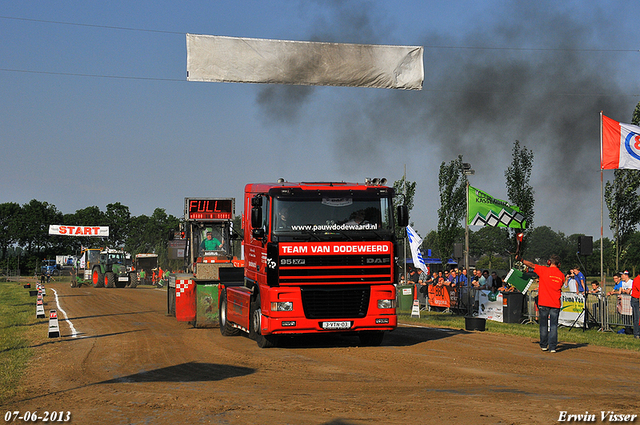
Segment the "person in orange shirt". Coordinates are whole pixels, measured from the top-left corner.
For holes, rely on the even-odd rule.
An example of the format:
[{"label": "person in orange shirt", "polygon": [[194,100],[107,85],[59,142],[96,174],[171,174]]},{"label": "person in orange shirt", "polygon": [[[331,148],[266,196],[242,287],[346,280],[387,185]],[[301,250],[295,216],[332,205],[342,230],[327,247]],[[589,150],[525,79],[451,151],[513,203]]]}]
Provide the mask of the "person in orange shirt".
[{"label": "person in orange shirt", "polygon": [[540,346],[543,351],[549,350],[551,353],[555,353],[557,348],[557,338],[558,320],[561,307],[561,293],[565,278],[564,274],[559,269],[560,261],[558,255],[552,254],[549,259],[546,266],[542,266],[520,258],[524,265],[533,269],[539,278],[538,300],[539,314],[540,338]]},{"label": "person in orange shirt", "polygon": [[633,326],[634,338],[640,339],[640,281],[640,274],[633,280],[631,292],[631,298],[632,316]]}]

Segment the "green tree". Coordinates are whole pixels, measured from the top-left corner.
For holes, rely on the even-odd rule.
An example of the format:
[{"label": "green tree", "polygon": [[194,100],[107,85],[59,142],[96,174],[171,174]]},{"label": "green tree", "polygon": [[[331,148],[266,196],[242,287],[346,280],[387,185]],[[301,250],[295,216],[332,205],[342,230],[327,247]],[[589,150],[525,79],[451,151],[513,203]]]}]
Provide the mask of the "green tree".
[{"label": "green tree", "polygon": [[119,248],[123,246],[128,236],[129,226],[131,219],[131,215],[128,207],[118,202],[106,205],[105,223],[109,228],[109,233],[108,244],[112,247],[117,247]]},{"label": "green tree", "polygon": [[498,227],[485,226],[476,232],[470,232],[469,247],[470,255],[477,257],[483,257],[482,260],[490,265],[487,268],[503,268],[495,266],[498,264],[502,265],[506,264],[503,258],[509,251],[511,245],[507,229]]},{"label": "green tree", "polygon": [[[106,226],[107,221],[103,212],[96,206],[89,206],[75,211],[75,213],[64,216],[64,224],[78,226]],[[70,239],[76,252],[80,251],[81,246],[89,248],[97,248],[104,247],[105,242],[102,238],[92,237],[74,237]]]},{"label": "green tree", "polygon": [[48,233],[48,226],[51,224],[60,224],[63,216],[56,208],[55,206],[46,202],[41,202],[34,199],[22,206],[22,213],[19,222],[19,234],[18,238],[20,245],[26,247],[28,254],[38,254],[42,251],[46,250],[47,246],[51,244]]},{"label": "green tree", "polygon": [[423,239],[421,247],[426,258],[428,250],[431,250],[431,258],[440,258],[441,256],[438,245],[438,234],[436,230],[431,230]]},{"label": "green tree", "polygon": [[532,261],[542,264],[547,261],[552,253],[560,256],[562,265],[564,264],[567,257],[566,247],[564,235],[561,233],[557,233],[547,226],[542,226],[532,229],[528,237],[527,252],[525,258]]},{"label": "green tree", "polygon": [[[397,210],[397,206],[406,205],[410,215],[410,213],[414,205],[414,201],[416,186],[416,182],[407,181],[405,175],[399,180],[395,181],[393,186],[395,194],[393,202],[394,210]],[[405,229],[398,226],[396,221],[396,228],[395,230],[397,238],[404,238],[405,234]]]},{"label": "green tree", "polygon": [[[534,156],[532,151],[523,146],[520,146],[520,142],[516,140],[513,147],[512,154],[512,162],[505,172],[507,194],[510,203],[518,207],[526,219],[527,227],[524,231],[525,237],[521,249],[523,250],[529,235],[533,229],[535,200],[533,187],[529,183],[533,164]],[[513,247],[516,243],[514,236],[522,231],[519,229],[510,229],[513,239]]]},{"label": "green tree", "polygon": [[22,210],[19,204],[12,202],[0,204],[0,249],[2,253],[2,260],[6,259],[8,248],[18,242],[19,224],[20,217]]},{"label": "green tree", "polygon": [[495,256],[483,255],[476,263],[476,269],[497,270],[506,270],[510,268],[506,261],[503,257]]},{"label": "green tree", "polygon": [[168,243],[171,232],[179,228],[179,219],[171,215],[167,215],[164,209],[156,208],[151,216],[142,215],[131,219],[130,231],[124,249],[134,255],[140,253],[154,253],[158,254],[158,260],[160,265],[164,267],[168,264]]},{"label": "green tree", "polygon": [[450,161],[448,165],[442,161],[439,172],[439,183],[440,205],[438,212],[438,246],[443,264],[444,265],[453,251],[453,244],[461,240],[464,236],[464,229],[461,225],[461,220],[466,216],[466,189],[467,177],[462,172],[462,155],[459,155],[457,159]]}]

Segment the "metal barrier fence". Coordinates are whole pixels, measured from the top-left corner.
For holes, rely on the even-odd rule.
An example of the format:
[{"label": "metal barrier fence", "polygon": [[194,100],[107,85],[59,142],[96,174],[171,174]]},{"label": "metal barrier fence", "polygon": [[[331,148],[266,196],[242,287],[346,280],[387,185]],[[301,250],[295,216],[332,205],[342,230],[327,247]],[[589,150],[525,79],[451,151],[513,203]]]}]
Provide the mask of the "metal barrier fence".
[{"label": "metal barrier fence", "polygon": [[[632,326],[633,322],[630,302],[631,296],[626,294],[606,296],[598,294],[588,294],[584,300],[585,309],[580,318],[579,322],[586,321],[588,327],[597,326],[601,329],[607,330],[611,326]],[[450,291],[451,299],[450,307],[444,311],[455,313],[466,314],[471,310],[477,312],[478,304],[475,289],[461,288],[462,292]],[[538,323],[538,313],[536,301],[538,294],[537,289],[527,292],[524,300],[521,324]],[[425,294],[418,292],[417,298],[421,307],[431,310],[432,306]]]},{"label": "metal barrier fence", "polygon": [[15,270],[5,269],[0,269],[0,275],[5,277],[7,280],[16,279],[20,277],[20,270],[16,269]]},{"label": "metal barrier fence", "polygon": [[[590,327],[597,323],[602,329],[606,329],[610,326],[633,326],[632,313],[630,303],[631,296],[626,294],[609,296],[588,294],[584,302],[586,307],[582,319],[587,321]],[[522,323],[532,323],[537,322],[537,309],[536,305],[537,291],[529,291],[526,296],[525,321]]]}]

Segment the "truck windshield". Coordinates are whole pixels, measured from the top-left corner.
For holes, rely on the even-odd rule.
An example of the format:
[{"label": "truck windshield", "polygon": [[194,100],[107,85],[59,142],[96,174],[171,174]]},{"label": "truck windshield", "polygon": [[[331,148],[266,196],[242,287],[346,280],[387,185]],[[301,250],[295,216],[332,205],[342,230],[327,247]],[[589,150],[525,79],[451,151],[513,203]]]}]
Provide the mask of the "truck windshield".
[{"label": "truck windshield", "polygon": [[393,225],[391,213],[391,203],[389,198],[381,197],[312,197],[290,198],[283,197],[274,199],[273,206],[273,234],[282,237],[288,236],[292,237],[305,235],[318,238],[325,236],[343,239],[388,239],[393,231]]},{"label": "truck windshield", "polygon": [[112,263],[124,264],[124,255],[121,253],[109,253],[108,256],[108,260]]}]

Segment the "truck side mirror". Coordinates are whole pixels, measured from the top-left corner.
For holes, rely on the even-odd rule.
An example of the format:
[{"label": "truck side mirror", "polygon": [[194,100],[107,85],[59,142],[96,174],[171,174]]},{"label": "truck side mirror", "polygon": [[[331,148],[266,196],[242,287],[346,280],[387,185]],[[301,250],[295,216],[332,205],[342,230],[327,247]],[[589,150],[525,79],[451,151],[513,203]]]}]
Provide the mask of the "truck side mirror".
[{"label": "truck side mirror", "polygon": [[408,209],[406,205],[401,205],[397,207],[397,214],[398,226],[400,227],[404,227],[408,226],[409,222],[409,218]]},{"label": "truck side mirror", "polygon": [[257,206],[254,206],[251,210],[251,227],[254,229],[260,228],[262,225],[262,208]]}]

